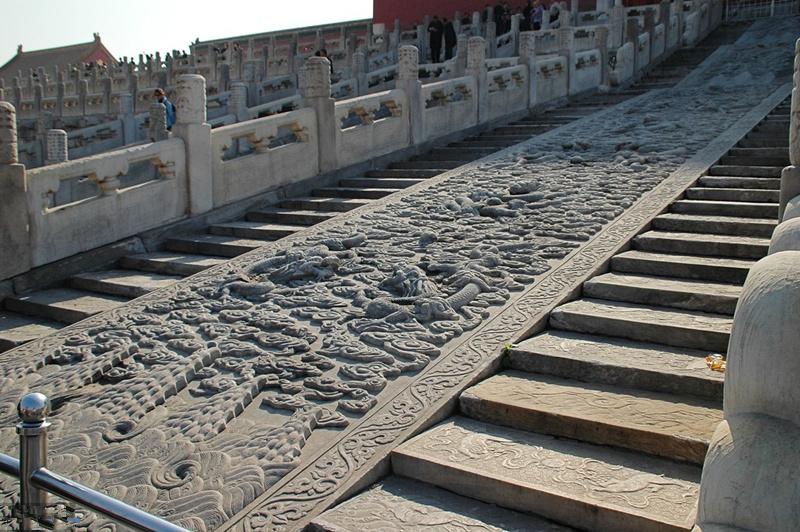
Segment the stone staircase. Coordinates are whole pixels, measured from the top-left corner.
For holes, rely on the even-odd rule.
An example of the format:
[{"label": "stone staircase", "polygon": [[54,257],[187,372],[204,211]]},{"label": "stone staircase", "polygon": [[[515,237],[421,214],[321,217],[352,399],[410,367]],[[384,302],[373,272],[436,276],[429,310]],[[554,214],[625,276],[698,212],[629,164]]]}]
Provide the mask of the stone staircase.
[{"label": "stone staircase", "polygon": [[[548,330],[508,349],[503,371],[466,390],[458,401],[458,414],[399,446],[391,455],[393,477],[318,517],[311,530],[367,530],[378,506],[394,509],[381,517],[382,528],[415,531],[408,516],[431,515],[477,529],[494,526],[504,530],[563,530],[558,524],[591,531],[687,531],[692,528],[702,465],[713,430],[722,418],[723,374],[710,370],[704,357],[726,352],[734,309],[749,268],[768,251],[769,237],[776,224],[780,168],[788,164],[788,127],[772,127],[788,121],[789,101],[781,104],[663,213],[652,220],[652,229],[634,238],[630,249],[613,257],[609,271],[585,282],[580,299],[563,304],[551,312]],[[523,513],[538,516],[526,522]]]},{"label": "stone staircase", "polygon": [[387,168],[367,171],[363,176],[342,179],[336,186],[314,189],[308,196],[287,198],[277,203],[248,212],[243,219],[208,225],[203,232],[168,235],[157,250],[124,256],[111,265],[99,271],[88,271],[71,276],[63,282],[47,283],[48,287],[5,298],[0,303],[0,353],[53,332],[64,326],[116,307],[132,299],[161,288],[273,241],[283,238],[313,225],[520,142],[641,94],[650,88],[662,88],[651,84],[671,68],[676,72],[671,82],[676,82],[695,67],[720,45],[734,41],[747,26],[742,25],[717,29],[695,50],[679,50],[633,87],[606,94],[594,94],[562,107],[546,111],[440,147],[402,162],[391,163]]}]

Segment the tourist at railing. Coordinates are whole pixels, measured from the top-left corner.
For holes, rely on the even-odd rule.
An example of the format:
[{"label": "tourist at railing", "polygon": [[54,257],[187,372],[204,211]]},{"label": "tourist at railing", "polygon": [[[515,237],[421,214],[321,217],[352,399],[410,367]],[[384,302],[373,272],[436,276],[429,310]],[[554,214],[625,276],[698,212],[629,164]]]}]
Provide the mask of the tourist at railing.
[{"label": "tourist at railing", "polygon": [[541,0],[536,0],[533,6],[531,17],[531,26],[534,31],[539,31],[542,26],[544,14],[544,7]]},{"label": "tourist at railing", "polygon": [[453,56],[453,51],[457,43],[457,37],[454,26],[452,22],[446,18],[444,18],[444,32],[445,60],[450,60]]},{"label": "tourist at railing", "polygon": [[166,96],[165,91],[161,88],[157,88],[154,92],[154,96],[158,102],[164,105],[166,109],[166,127],[167,131],[171,131],[172,127],[176,120],[176,110],[175,106]]},{"label": "tourist at railing", "polygon": [[434,16],[428,27],[429,37],[430,41],[431,59],[433,63],[439,63],[441,59],[441,55],[442,39],[444,31],[444,26],[438,16]]}]

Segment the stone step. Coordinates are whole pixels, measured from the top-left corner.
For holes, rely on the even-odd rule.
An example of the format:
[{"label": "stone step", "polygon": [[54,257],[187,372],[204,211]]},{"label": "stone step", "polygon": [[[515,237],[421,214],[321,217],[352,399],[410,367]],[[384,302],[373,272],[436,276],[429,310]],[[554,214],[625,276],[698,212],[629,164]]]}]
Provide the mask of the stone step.
[{"label": "stone step", "polygon": [[406,161],[391,163],[389,166],[390,169],[409,169],[434,170],[440,173],[463,165],[463,161],[436,161],[414,160]]},{"label": "stone step", "polygon": [[788,151],[788,139],[770,137],[756,136],[750,136],[751,134],[738,142],[736,146],[738,148],[744,148],[748,149],[753,148],[765,148],[784,149]]},{"label": "stone step", "polygon": [[284,200],[280,202],[280,207],[288,209],[308,211],[333,212],[346,212],[359,207],[366,205],[371,202],[361,199],[330,197],[297,197]]},{"label": "stone step", "polygon": [[728,156],[735,157],[773,158],[775,158],[787,161],[789,160],[788,148],[772,148],[768,147],[762,148],[742,148],[737,146],[728,152]]},{"label": "stone step", "polygon": [[512,141],[515,143],[524,142],[532,137],[529,135],[497,135],[490,132],[475,138],[484,139],[490,141]]},{"label": "stone step", "polygon": [[709,399],[721,406],[723,395],[724,374],[710,370],[704,359],[712,352],[584,334],[550,330],[513,346],[508,353],[508,367],[517,370],[589,382],[681,395],[690,395]]},{"label": "stone step", "polygon": [[780,179],[776,178],[742,177],[720,176],[702,176],[697,183],[702,187],[725,188],[762,189],[767,190],[779,190],[780,186]]},{"label": "stone step", "polygon": [[650,231],[634,238],[633,243],[635,250],[667,253],[751,259],[759,259],[766,256],[769,246],[769,239],[762,238],[727,235],[658,231]]},{"label": "stone step", "polygon": [[583,284],[583,296],[589,298],[618,301],[721,314],[733,315],[741,290],[740,286],[733,284],[714,283],[702,281],[619,273],[606,273],[593,278]]},{"label": "stone step", "polygon": [[477,139],[475,140],[467,140],[448,144],[448,147],[463,148],[477,147],[500,148],[508,147],[519,143],[515,140],[497,140]]},{"label": "stone step", "polygon": [[524,134],[532,136],[551,130],[557,126],[549,125],[528,125],[521,124],[517,125],[509,125],[498,127],[493,130],[493,134],[502,134],[506,133],[513,134]]},{"label": "stone step", "polygon": [[301,225],[294,225],[245,221],[236,221],[211,225],[208,230],[211,234],[216,235],[234,237],[245,239],[269,241],[274,241],[291,235],[308,227]]},{"label": "stone step", "polygon": [[600,384],[590,384],[556,377],[513,371],[505,371],[481,382],[462,393],[459,399],[460,413],[476,420],[517,429],[598,444],[628,449],[680,461],[702,465],[712,433],[722,418],[722,411],[718,405],[706,400]]},{"label": "stone step", "polygon": [[264,223],[268,223],[273,222],[279,225],[286,225],[290,226],[295,225],[307,227],[327,220],[333,218],[335,214],[328,213],[311,210],[299,210],[271,207],[267,207],[255,211],[251,211],[246,214],[246,220],[251,222]]},{"label": "stone step", "polygon": [[69,324],[75,323],[98,313],[108,311],[125,303],[128,299],[119,297],[94,293],[67,288],[54,288],[24,295],[8,297],[4,300],[5,308],[14,312]]},{"label": "stone step", "polygon": [[424,169],[380,169],[378,170],[370,170],[364,173],[366,177],[375,178],[410,178],[422,180],[438,175],[442,172],[438,170]]},{"label": "stone step", "polygon": [[767,238],[771,237],[777,222],[771,219],[708,216],[668,213],[656,217],[651,224],[653,228],[661,231],[676,232],[702,233],[749,236]]},{"label": "stone step", "polygon": [[312,195],[316,197],[327,198],[338,198],[367,199],[369,200],[382,198],[399,190],[395,188],[369,188],[347,187],[324,187],[312,191]]},{"label": "stone step", "polygon": [[128,270],[106,270],[102,271],[81,273],[70,278],[69,282],[72,287],[76,289],[118,296],[131,299],[139,297],[148,293],[171,285],[182,278],[178,276],[170,276],[147,272],[139,272]]},{"label": "stone step", "polygon": [[55,332],[62,328],[64,324],[49,320],[33,317],[11,312],[0,311],[0,352],[6,351]]},{"label": "stone step", "polygon": [[603,532],[665,532],[688,531],[692,528],[701,470],[697,467],[639,453],[505,428],[456,416],[406,442],[392,453],[391,460],[395,474],[431,483],[452,492],[511,509],[535,514],[579,529]]},{"label": "stone step", "polygon": [[404,189],[424,181],[424,179],[406,178],[385,178],[360,177],[358,178],[347,178],[339,181],[339,186],[347,188],[379,188]]},{"label": "stone step", "polygon": [[211,234],[195,234],[169,238],[164,244],[164,249],[168,251],[193,254],[226,257],[235,257],[264,245],[266,241]]},{"label": "stone step", "polygon": [[187,276],[192,275],[214,266],[224,263],[226,259],[222,257],[163,252],[155,252],[126,256],[120,259],[119,263],[121,267],[125,268],[171,275]]},{"label": "stone step", "polygon": [[638,341],[720,352],[726,352],[732,318],[729,316],[620,302],[586,299],[580,299],[563,305],[555,309],[550,316],[550,326],[556,329],[582,333],[599,334]]},{"label": "stone step", "polygon": [[756,177],[762,177],[779,178],[782,170],[782,166],[750,166],[714,165],[708,170],[708,175],[727,176]]},{"label": "stone step", "polygon": [[482,531],[491,532],[568,532],[572,530],[541,518],[505,509],[495,505],[483,503],[471,498],[460,496],[429,484],[395,476],[390,476],[367,490],[316,517],[305,530],[309,532],[341,532],[388,531],[421,532],[427,531],[456,532]]},{"label": "stone step", "polygon": [[766,203],[777,203],[779,200],[779,190],[752,189],[734,188],[715,188],[693,187],[686,190],[685,196],[687,199],[719,201],[755,202]]},{"label": "stone step", "polygon": [[788,136],[789,131],[790,127],[788,121],[779,121],[775,120],[773,121],[767,121],[763,122],[754,128],[753,132],[765,133],[779,135],[784,134]]},{"label": "stone step", "polygon": [[739,202],[721,201],[694,200],[680,200],[673,202],[670,206],[670,210],[675,213],[705,215],[724,216],[744,217],[768,219],[773,218],[777,219],[778,211],[778,205],[771,203]]},{"label": "stone step", "polygon": [[456,160],[459,161],[470,161],[478,159],[496,152],[499,148],[457,148],[442,147],[436,148],[425,154],[415,157],[416,160],[438,160],[438,159],[450,161]]},{"label": "stone step", "polygon": [[779,167],[784,167],[789,165],[788,155],[783,157],[767,157],[761,156],[757,157],[753,156],[735,156],[730,155],[721,157],[719,164],[733,166],[756,166]]},{"label": "stone step", "polygon": [[614,256],[611,261],[611,270],[623,273],[633,273],[709,281],[714,282],[743,284],[751,267],[755,264],[755,261],[703,256],[655,253],[632,250]]}]

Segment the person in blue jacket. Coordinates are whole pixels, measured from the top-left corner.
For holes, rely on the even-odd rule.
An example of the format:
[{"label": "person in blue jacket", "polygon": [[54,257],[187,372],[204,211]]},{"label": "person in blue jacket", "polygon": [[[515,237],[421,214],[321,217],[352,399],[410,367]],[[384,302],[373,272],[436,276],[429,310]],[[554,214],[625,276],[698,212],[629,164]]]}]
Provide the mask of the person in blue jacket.
[{"label": "person in blue jacket", "polygon": [[154,92],[154,97],[156,97],[158,102],[164,104],[166,111],[166,129],[170,132],[176,120],[176,109],[174,104],[166,97],[165,92],[162,88],[157,88]]}]

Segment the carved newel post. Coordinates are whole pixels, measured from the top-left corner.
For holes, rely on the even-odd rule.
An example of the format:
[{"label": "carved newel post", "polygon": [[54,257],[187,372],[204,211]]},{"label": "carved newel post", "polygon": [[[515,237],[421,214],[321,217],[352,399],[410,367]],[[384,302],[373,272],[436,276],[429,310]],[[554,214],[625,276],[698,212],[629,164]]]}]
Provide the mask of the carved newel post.
[{"label": "carved newel post", "polygon": [[68,161],[68,137],[67,132],[61,129],[49,129],[46,134],[46,159],[45,164],[50,165]]},{"label": "carved newel post", "polygon": [[528,71],[528,107],[531,108],[537,104],[536,92],[537,86],[536,82],[537,78],[535,68],[535,31],[520,32],[520,57],[519,62],[527,67]]},{"label": "carved newel post", "polygon": [[303,99],[303,106],[314,109],[316,115],[318,136],[319,166],[319,172],[323,174],[336,170],[338,163],[336,148],[336,131],[337,125],[335,117],[335,102],[331,95],[331,88],[330,65],[328,59],[321,57],[311,57],[306,62],[300,73],[300,93]]},{"label": "carved newel post", "polygon": [[207,122],[206,108],[207,104],[205,77],[195,74],[187,74],[177,77],[176,94],[174,102],[176,106],[176,123],[173,129],[174,136],[183,140],[186,151],[186,170],[188,182],[189,208],[191,214],[198,214],[211,210],[214,206],[214,196],[213,169],[215,157],[222,157],[219,153],[212,153],[211,140],[211,127]]},{"label": "carved newel post", "polygon": [[245,83],[236,81],[232,83],[230,91],[231,93],[229,98],[228,113],[235,115],[237,122],[247,121],[250,118],[248,110],[247,100],[248,98],[248,89]]},{"label": "carved newel post", "polygon": [[134,110],[134,97],[130,94],[119,94],[119,104],[118,117],[122,122],[123,140],[126,145],[131,144],[137,141],[137,128]]},{"label": "carved newel post", "polygon": [[27,204],[27,187],[25,167],[18,162],[18,153],[16,121],[16,111],[13,105],[7,102],[0,102],[0,240],[2,247],[0,254],[0,279],[4,279],[28,270],[31,266],[30,242],[29,237],[30,225]]},{"label": "carved newel post", "polygon": [[424,141],[423,116],[422,85],[419,79],[419,50],[414,46],[407,45],[399,47],[398,54],[398,76],[396,86],[406,94],[408,105],[407,112],[411,135],[411,144],[418,144]]},{"label": "carved newel post", "polygon": [[795,198],[800,195],[800,38],[795,42],[795,50],[793,80],[794,84],[791,96],[789,143],[789,150],[790,166],[783,169],[781,178],[780,199],[779,219],[784,219],[787,204]]},{"label": "carved newel post", "polygon": [[800,388],[797,384],[800,373],[800,328],[796,322],[800,306],[800,251],[782,251],[764,258],[750,270],[736,309],[729,345],[725,380],[724,419],[713,434],[703,468],[695,532],[758,531],[800,531],[800,483],[797,478],[797,466],[800,462]]},{"label": "carved newel post", "polygon": [[486,43],[482,37],[471,37],[468,42],[467,64],[466,75],[474,78],[476,82],[476,87],[477,109],[478,113],[477,120],[479,124],[484,121],[488,115],[488,90],[486,60]]},{"label": "carved newel post", "polygon": [[168,139],[169,133],[167,130],[166,117],[166,108],[163,103],[155,102],[151,104],[149,111],[149,137],[152,142],[156,142]]}]

